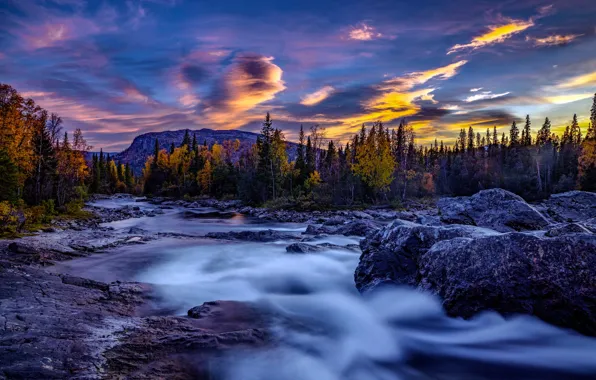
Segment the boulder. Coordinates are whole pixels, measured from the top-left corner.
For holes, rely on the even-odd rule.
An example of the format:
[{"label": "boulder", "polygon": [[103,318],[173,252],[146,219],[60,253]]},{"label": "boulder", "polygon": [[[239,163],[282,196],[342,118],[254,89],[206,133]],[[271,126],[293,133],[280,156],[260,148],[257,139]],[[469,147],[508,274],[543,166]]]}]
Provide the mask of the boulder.
[{"label": "boulder", "polygon": [[361,242],[362,253],[355,274],[356,287],[362,292],[371,291],[384,284],[406,285],[419,288],[437,294],[443,301],[443,306],[450,315],[468,318],[484,310],[492,310],[507,315],[520,313],[534,315],[552,324],[573,329],[588,335],[596,335],[596,235],[577,224],[555,226],[546,232],[519,232],[501,233],[485,228],[461,225],[439,226],[425,226],[398,220],[376,233],[371,235]]},{"label": "boulder", "polygon": [[581,191],[572,191],[558,194],[554,194],[547,200],[542,203],[542,206],[546,209],[545,213],[555,221],[558,222],[575,222],[584,221],[592,218],[596,218],[596,193]]},{"label": "boulder", "polygon": [[487,236],[497,234],[494,231],[478,227],[461,225],[445,226],[425,226],[401,220],[396,220],[392,224],[369,236],[360,243],[362,251],[359,263],[355,272],[355,282],[357,289],[363,292],[373,289],[381,283],[388,283],[413,286],[417,285],[419,263],[420,257],[431,247],[439,241],[461,237]]},{"label": "boulder", "polygon": [[481,191],[470,197],[464,197],[442,198],[437,202],[442,222],[448,224],[457,224],[472,225],[491,228],[497,231],[504,232],[532,230],[540,230],[549,225],[548,220],[533,207],[524,201],[521,197],[503,189],[496,188]]},{"label": "boulder", "polygon": [[439,295],[443,300],[443,306],[450,315],[468,318],[483,310],[493,310],[506,315],[523,313],[534,315],[551,324],[574,329],[586,335],[596,335],[596,236],[592,234],[574,234],[551,238],[523,233],[511,233],[499,235],[471,238],[458,238],[438,242],[420,257],[417,282],[419,286]]}]

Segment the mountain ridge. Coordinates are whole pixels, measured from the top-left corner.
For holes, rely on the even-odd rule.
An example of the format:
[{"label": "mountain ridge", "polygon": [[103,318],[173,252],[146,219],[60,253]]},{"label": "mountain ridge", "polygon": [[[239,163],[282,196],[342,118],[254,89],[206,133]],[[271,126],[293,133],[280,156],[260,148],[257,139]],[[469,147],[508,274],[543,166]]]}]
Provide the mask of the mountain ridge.
[{"label": "mountain ridge", "polygon": [[[185,129],[156,132],[150,132],[139,135],[135,137],[129,147],[119,153],[113,155],[113,159],[117,162],[130,165],[136,175],[140,175],[147,158],[153,154],[156,139],[159,139],[160,149],[169,149],[172,143],[178,148],[181,144],[187,130],[192,140],[195,135],[199,144],[204,144],[205,142],[209,145],[216,143],[221,143],[226,140],[240,140],[240,149],[233,159],[237,160],[241,153],[249,149],[257,140],[259,134],[257,133],[234,129],[224,130],[215,130],[207,128],[203,128],[197,130]],[[293,142],[287,142],[286,149],[291,160],[294,159],[296,154],[297,144]]]}]

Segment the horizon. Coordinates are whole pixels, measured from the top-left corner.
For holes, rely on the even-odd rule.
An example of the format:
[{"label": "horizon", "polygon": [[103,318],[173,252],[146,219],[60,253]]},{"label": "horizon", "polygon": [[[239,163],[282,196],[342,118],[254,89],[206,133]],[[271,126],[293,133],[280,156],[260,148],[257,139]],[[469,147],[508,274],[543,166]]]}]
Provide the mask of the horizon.
[{"label": "horizon", "polygon": [[560,134],[575,113],[584,132],[596,88],[596,29],[592,17],[596,7],[580,0],[565,1],[485,2],[462,0],[445,4],[434,1],[392,3],[384,1],[338,3],[305,1],[297,5],[263,0],[249,5],[235,1],[221,5],[177,0],[101,1],[61,0],[7,1],[0,8],[6,22],[1,25],[0,82],[7,83],[46,109],[61,115],[69,132],[80,127],[95,151],[121,152],[140,134],[170,130],[233,129],[258,133],[266,111],[271,112],[275,127],[282,129],[289,141],[295,141],[301,123],[307,131],[314,123],[326,128],[328,138],[344,142],[363,125],[379,121],[394,129],[403,117],[414,127],[419,145],[439,139],[451,146],[461,128],[473,127],[477,132],[496,125],[501,133],[530,114],[534,135],[546,117],[550,118],[555,132]]}]

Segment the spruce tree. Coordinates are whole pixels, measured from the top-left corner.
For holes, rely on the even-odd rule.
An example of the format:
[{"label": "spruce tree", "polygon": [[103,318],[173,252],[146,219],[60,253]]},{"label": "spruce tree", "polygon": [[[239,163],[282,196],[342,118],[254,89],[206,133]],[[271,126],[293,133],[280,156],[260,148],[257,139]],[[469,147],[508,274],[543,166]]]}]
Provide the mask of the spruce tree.
[{"label": "spruce tree", "polygon": [[522,145],[526,146],[530,146],[531,144],[531,124],[529,115],[527,115],[524,127],[522,134],[523,138],[522,139]]},{"label": "spruce tree", "polygon": [[190,135],[189,134],[189,130],[187,129],[186,128],[185,132],[181,145],[182,146],[186,146],[190,147],[191,143]]},{"label": "spruce tree", "polygon": [[160,148],[158,139],[156,137],[154,148],[154,153],[153,168],[157,168],[159,163],[159,154]]},{"label": "spruce tree", "polygon": [[297,156],[296,160],[295,167],[298,171],[299,181],[298,185],[302,185],[306,178],[305,152],[304,153],[305,148],[304,143],[305,136],[304,135],[303,126],[301,125],[300,129],[299,138],[299,142],[297,150]]},{"label": "spruce tree", "polygon": [[512,124],[510,131],[510,135],[509,142],[511,146],[515,146],[519,144],[519,130],[517,126],[515,121],[513,121]]}]

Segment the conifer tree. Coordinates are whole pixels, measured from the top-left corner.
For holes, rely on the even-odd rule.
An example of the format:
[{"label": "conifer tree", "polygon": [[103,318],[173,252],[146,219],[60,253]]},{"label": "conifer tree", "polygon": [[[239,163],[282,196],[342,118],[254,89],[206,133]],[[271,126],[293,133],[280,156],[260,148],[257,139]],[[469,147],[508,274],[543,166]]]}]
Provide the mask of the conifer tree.
[{"label": "conifer tree", "polygon": [[509,143],[511,146],[515,146],[519,144],[519,130],[517,126],[515,121],[513,121],[511,127],[510,132]]},{"label": "conifer tree", "polygon": [[527,115],[523,131],[522,130],[522,135],[523,137],[521,143],[525,146],[530,146],[532,141],[531,136],[531,126],[530,117],[531,116]]}]

